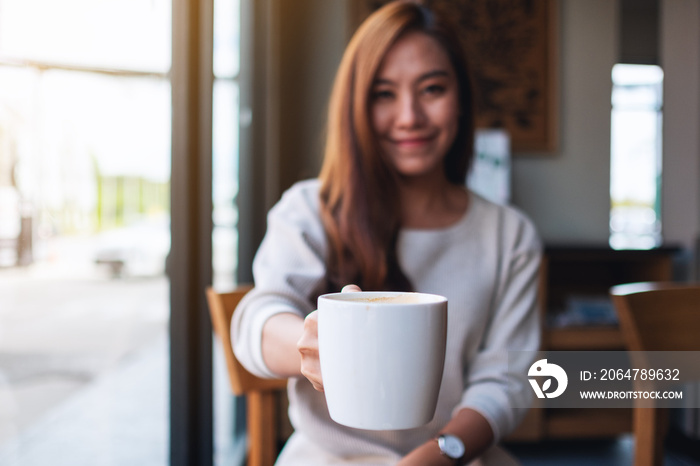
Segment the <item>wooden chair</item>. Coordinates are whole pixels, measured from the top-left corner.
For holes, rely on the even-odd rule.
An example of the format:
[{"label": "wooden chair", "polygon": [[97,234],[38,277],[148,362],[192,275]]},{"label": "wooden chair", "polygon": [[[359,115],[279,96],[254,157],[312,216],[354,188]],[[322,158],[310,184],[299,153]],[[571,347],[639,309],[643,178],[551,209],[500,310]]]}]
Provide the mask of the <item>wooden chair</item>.
[{"label": "wooden chair", "polygon": [[245,395],[247,412],[248,466],[273,466],[278,452],[278,440],[277,436],[279,415],[277,404],[279,391],[286,389],[287,381],[280,379],[262,379],[248,372],[235,357],[230,332],[231,321],[236,307],[245,294],[252,289],[252,285],[241,285],[231,292],[221,293],[210,287],[206,289],[206,294],[213,326],[216,335],[222,346],[226,362],[232,392],[236,395]]},{"label": "wooden chair", "polygon": [[[623,336],[629,350],[634,352],[663,351],[700,351],[700,283],[691,284],[651,282],[621,285],[611,288],[610,293],[618,315]],[[649,400],[635,400],[633,415],[633,427],[635,438],[635,466],[655,466],[663,464],[663,443],[668,425],[668,409],[650,406]],[[696,380],[700,374],[696,373],[692,374]]]}]

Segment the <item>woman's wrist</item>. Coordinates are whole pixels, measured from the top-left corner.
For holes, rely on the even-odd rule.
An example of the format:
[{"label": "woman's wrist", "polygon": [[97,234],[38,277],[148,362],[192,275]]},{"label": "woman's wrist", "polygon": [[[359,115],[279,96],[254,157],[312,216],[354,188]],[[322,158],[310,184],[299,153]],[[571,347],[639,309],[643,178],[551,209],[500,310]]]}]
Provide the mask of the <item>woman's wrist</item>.
[{"label": "woman's wrist", "polygon": [[399,462],[397,466],[407,466],[411,465],[422,466],[455,466],[455,461],[442,454],[436,438],[434,438],[421,445],[412,451]]},{"label": "woman's wrist", "polygon": [[297,350],[297,341],[303,332],[304,320],[298,315],[286,312],[273,315],[264,323],[262,337],[262,354],[264,362],[268,369],[277,376],[285,378],[300,376],[300,356]]},{"label": "woman's wrist", "polygon": [[[491,446],[494,440],[494,436],[493,431],[489,423],[483,415],[476,411],[470,408],[463,408],[456,413],[453,417],[443,428],[437,438],[432,441],[438,453],[448,463],[439,463],[452,465],[459,464],[466,464],[475,459],[481,456],[482,453]],[[446,442],[445,449],[453,451],[459,450],[461,456],[458,460],[453,459],[442,453],[437,440],[440,435],[453,436],[457,438],[457,442],[451,441]],[[449,443],[456,443],[458,444],[450,447]],[[460,456],[457,452],[452,454],[456,456]],[[463,448],[459,448],[459,443],[461,443]]]}]

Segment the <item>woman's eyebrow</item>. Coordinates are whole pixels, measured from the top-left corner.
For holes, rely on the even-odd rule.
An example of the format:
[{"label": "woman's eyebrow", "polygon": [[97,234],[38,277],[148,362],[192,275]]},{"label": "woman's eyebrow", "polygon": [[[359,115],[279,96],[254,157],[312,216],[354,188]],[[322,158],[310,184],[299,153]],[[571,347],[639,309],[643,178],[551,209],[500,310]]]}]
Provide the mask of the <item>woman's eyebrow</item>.
[{"label": "woman's eyebrow", "polygon": [[[446,77],[450,74],[445,70],[437,69],[425,73],[421,75],[417,78],[416,82],[421,82],[428,79],[436,77]],[[384,78],[378,78],[373,81],[373,85],[393,85],[396,83],[390,79]]]},{"label": "woman's eyebrow", "polygon": [[442,70],[438,69],[439,70],[434,70],[426,73],[420,76],[417,81],[418,82],[428,79],[436,77],[447,77],[450,75],[449,74],[446,70]]}]

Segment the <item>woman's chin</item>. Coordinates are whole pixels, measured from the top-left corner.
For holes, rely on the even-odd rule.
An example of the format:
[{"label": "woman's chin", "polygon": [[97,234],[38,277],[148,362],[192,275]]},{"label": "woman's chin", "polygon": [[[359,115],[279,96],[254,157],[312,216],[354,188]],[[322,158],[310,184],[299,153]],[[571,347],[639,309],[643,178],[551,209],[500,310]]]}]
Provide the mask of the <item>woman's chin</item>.
[{"label": "woman's chin", "polygon": [[399,167],[397,171],[401,179],[408,180],[406,181],[416,180],[443,179],[444,177],[442,167],[427,166],[415,166],[413,167]]}]

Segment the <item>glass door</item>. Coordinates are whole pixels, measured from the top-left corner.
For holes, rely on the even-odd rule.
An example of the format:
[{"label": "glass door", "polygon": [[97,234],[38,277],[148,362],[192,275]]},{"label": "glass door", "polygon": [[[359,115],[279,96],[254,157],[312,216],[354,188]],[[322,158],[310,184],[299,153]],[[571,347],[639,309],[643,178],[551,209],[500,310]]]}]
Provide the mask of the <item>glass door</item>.
[{"label": "glass door", "polygon": [[170,246],[171,1],[167,0],[0,0],[0,465],[65,464],[166,464],[168,460],[168,281],[165,274]]},{"label": "glass door", "polygon": [[[214,0],[213,43],[213,55],[212,154],[213,159],[212,176],[213,229],[212,240],[213,287],[220,291],[230,291],[237,285],[238,211],[236,204],[239,174],[239,92],[241,4],[239,0]],[[224,357],[219,343],[214,339],[213,346],[213,409],[214,431],[214,465],[233,465],[242,464],[245,457],[245,446],[244,401],[232,396]]]}]

